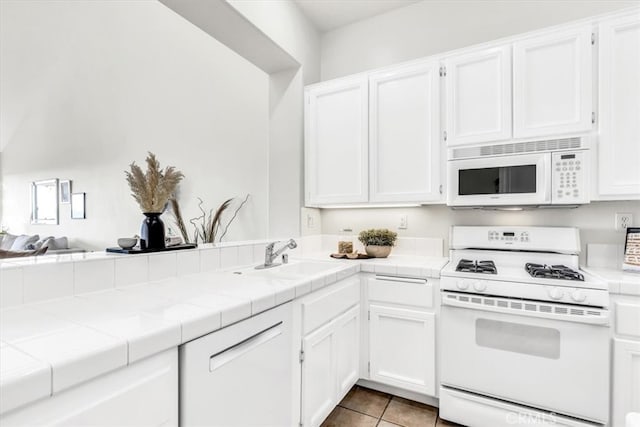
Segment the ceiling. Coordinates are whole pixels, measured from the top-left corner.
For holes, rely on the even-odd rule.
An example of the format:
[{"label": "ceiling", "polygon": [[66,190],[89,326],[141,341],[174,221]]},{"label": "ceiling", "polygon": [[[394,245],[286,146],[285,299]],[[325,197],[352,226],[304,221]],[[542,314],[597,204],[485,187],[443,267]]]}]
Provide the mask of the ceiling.
[{"label": "ceiling", "polygon": [[387,12],[391,10],[407,6],[421,0],[294,0],[303,12],[321,33],[367,18]]}]

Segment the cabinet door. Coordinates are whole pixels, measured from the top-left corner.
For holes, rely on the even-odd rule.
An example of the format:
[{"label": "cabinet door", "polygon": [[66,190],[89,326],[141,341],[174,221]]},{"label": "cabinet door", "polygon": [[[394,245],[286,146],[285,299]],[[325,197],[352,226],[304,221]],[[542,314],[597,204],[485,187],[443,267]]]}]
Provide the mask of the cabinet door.
[{"label": "cabinet door", "polygon": [[512,106],[511,101],[511,46],[507,45],[454,56],[445,60],[446,120],[447,146],[503,140],[511,137]]},{"label": "cabinet door", "polygon": [[514,138],[529,137],[588,131],[592,128],[592,46],[591,41],[592,33],[590,25],[554,33],[515,42],[513,46],[514,58],[514,91],[513,95],[514,111]]},{"label": "cabinet door", "polygon": [[336,402],[335,397],[336,392],[335,357],[335,344],[334,324],[331,322],[303,339],[304,360],[302,364],[302,422],[305,427],[319,426],[334,408]]},{"label": "cabinet door", "polygon": [[434,201],[440,199],[440,161],[439,138],[440,123],[439,114],[439,86],[438,63],[433,61],[416,64],[370,75],[370,201],[375,202],[413,202]]},{"label": "cabinet door", "polygon": [[360,335],[360,305],[357,305],[337,319],[335,327],[336,357],[337,391],[336,402],[340,401],[357,381],[359,377]]},{"label": "cabinet door", "polygon": [[358,76],[316,85],[305,90],[305,119],[306,201],[309,206],[316,206],[333,204],[367,202],[368,198],[368,81],[366,76]]},{"label": "cabinet door", "polygon": [[640,342],[618,339],[614,339],[613,380],[613,388],[612,395],[613,409],[611,426],[624,426],[626,414],[630,412],[640,412]]},{"label": "cabinet door", "polygon": [[435,314],[413,310],[374,305],[370,305],[370,321],[369,325],[370,343],[370,379],[376,381],[408,390],[435,396]]},{"label": "cabinet door", "polygon": [[599,53],[600,89],[599,97],[600,113],[600,132],[598,150],[598,196],[631,196],[640,197],[640,169],[638,162],[640,155],[640,14],[635,14],[605,21],[600,25],[599,34],[600,49]]}]

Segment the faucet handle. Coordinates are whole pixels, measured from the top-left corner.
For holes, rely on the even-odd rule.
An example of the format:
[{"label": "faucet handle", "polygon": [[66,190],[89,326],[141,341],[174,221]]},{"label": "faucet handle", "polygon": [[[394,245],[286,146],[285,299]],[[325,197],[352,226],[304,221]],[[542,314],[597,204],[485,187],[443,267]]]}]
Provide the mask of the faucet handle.
[{"label": "faucet handle", "polygon": [[282,262],[283,264],[287,264],[288,263],[289,255],[285,253],[286,254],[282,254]]}]

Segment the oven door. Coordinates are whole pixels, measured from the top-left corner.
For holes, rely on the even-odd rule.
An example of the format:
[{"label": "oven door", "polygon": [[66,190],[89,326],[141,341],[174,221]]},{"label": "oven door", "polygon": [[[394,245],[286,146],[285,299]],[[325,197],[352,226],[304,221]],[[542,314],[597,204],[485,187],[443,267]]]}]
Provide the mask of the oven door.
[{"label": "oven door", "polygon": [[609,392],[609,357],[608,328],[604,326],[571,321],[546,318],[542,312],[531,317],[521,314],[510,314],[508,308],[502,309],[487,307],[476,309],[444,304],[447,296],[443,294],[441,342],[442,348],[442,364],[441,381],[443,385],[572,417],[603,423],[608,420]]},{"label": "oven door", "polygon": [[490,157],[473,159],[453,160],[448,162],[448,206],[534,205],[551,204],[551,153],[538,153],[536,154],[512,155],[501,157]]}]

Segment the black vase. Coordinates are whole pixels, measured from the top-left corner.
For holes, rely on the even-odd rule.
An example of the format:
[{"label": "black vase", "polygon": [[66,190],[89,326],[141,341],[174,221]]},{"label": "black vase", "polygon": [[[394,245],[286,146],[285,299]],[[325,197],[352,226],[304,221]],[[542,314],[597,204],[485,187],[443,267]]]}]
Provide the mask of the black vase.
[{"label": "black vase", "polygon": [[160,218],[161,213],[143,213],[146,217],[142,224],[140,238],[140,245],[141,249],[161,249],[165,248],[165,230],[163,221]]}]

